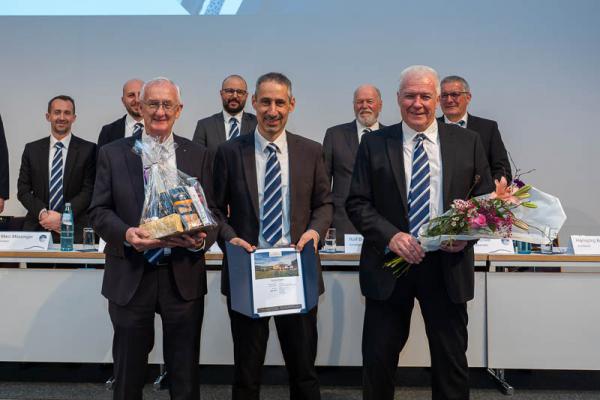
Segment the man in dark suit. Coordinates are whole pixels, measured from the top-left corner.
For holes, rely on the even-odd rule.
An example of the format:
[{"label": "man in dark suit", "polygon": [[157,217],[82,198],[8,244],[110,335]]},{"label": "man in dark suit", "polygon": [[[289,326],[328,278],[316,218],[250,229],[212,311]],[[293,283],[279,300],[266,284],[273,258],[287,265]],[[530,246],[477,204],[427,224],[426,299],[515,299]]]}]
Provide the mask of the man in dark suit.
[{"label": "man in dark suit", "polygon": [[377,130],[385,126],[377,121],[382,108],[382,101],[379,89],[372,85],[361,85],[354,91],[353,106],[356,119],[351,122],[331,127],[327,129],[323,143],[323,152],[327,174],[333,186],[332,190],[334,205],[334,214],[332,227],[336,229],[337,244],[345,244],[344,235],[358,233],[348,218],[345,209],[345,203],[348,193],[356,154],[360,140],[365,133]]},{"label": "man in dark suit", "polygon": [[[330,225],[333,211],[330,188],[322,160],[322,150],[320,144],[284,130],[289,115],[294,109],[295,101],[289,79],[280,73],[268,73],[258,79],[252,103],[257,113],[258,125],[254,133],[242,136],[218,147],[214,167],[215,198],[222,215],[228,215],[227,222],[222,225],[220,239],[241,246],[251,253],[256,247],[296,246],[299,251],[311,240],[316,244]],[[314,366],[317,347],[317,307],[305,314],[293,314],[274,317],[276,326],[290,380],[290,398],[299,400],[320,399],[319,383]],[[228,300],[229,313],[234,344],[234,378],[232,396],[233,400],[258,399],[261,379],[261,367],[264,360],[269,331],[269,318],[252,319],[232,310]],[[229,297],[229,269],[225,258],[222,274],[222,293]],[[320,294],[325,290],[320,276]]]},{"label": "man in dark suit", "polygon": [[[474,296],[473,248],[464,241],[455,241],[443,244],[440,250],[425,254],[416,237],[419,227],[448,209],[454,199],[465,199],[475,184],[474,195],[493,190],[489,168],[479,137],[475,132],[436,122],[435,111],[439,98],[439,83],[436,71],[426,66],[414,66],[402,71],[398,97],[403,122],[364,136],[359,148],[346,207],[351,221],[365,237],[360,262],[360,287],[367,300],[363,331],[363,397],[367,400],[392,400],[394,396],[394,377],[400,353],[408,338],[414,299],[418,298],[424,320],[431,354],[433,399],[469,399],[468,367],[466,358],[467,340],[467,315],[466,302]],[[384,267],[384,255],[388,250],[413,265],[405,275],[396,278],[389,268]]]},{"label": "man in dark suit", "polygon": [[499,180],[503,175],[510,182],[512,178],[511,167],[507,153],[499,131],[497,122],[495,121],[475,116],[468,113],[467,109],[472,97],[468,82],[463,78],[459,76],[447,76],[441,82],[441,108],[444,114],[438,121],[457,125],[474,131],[479,134],[490,166],[492,177]]},{"label": "man in dark suit", "polygon": [[123,91],[121,100],[127,112],[127,114],[111,123],[103,126],[98,138],[98,151],[103,146],[111,142],[125,137],[129,137],[143,130],[143,120],[140,109],[140,91],[144,83],[141,79],[130,79],[123,86]]},{"label": "man in dark suit", "polygon": [[228,140],[238,136],[253,132],[257,124],[255,115],[243,111],[245,106],[248,94],[246,81],[240,75],[231,75],[224,79],[220,93],[223,107],[223,111],[217,113],[211,116],[198,121],[193,137],[193,141],[208,148],[211,153],[215,152],[218,145]]},{"label": "man in dark suit", "polygon": [[139,227],[144,199],[144,172],[149,166],[150,161],[133,153],[132,148],[137,140],[148,142],[156,139],[170,151],[176,152],[168,167],[171,171],[178,169],[191,176],[199,178],[210,206],[212,199],[210,166],[205,150],[186,139],[172,134],[172,128],[182,109],[178,86],[164,78],[157,78],[146,83],[142,90],[141,112],[145,121],[145,134],[139,134],[106,145],[99,152],[97,179],[90,211],[94,228],[106,242],[106,265],[101,293],[109,300],[109,313],[114,328],[113,351],[115,384],[114,399],[142,399],[142,391],[145,381],[147,359],[154,342],[154,316],[157,311],[162,318],[165,363],[169,374],[169,391],[172,399],[196,400],[200,399],[198,371],[201,326],[203,317],[204,297],[207,291],[204,252],[214,242],[216,231],[209,234],[184,235],[166,240],[150,239],[148,233]]},{"label": "man in dark suit", "polygon": [[9,168],[8,149],[6,141],[4,129],[1,117],[0,118],[0,213],[4,212],[5,202],[9,197]]},{"label": "man in dark suit", "polygon": [[23,230],[34,231],[47,230],[52,232],[55,242],[59,239],[61,218],[65,203],[71,203],[75,223],[74,236],[76,242],[81,242],[83,227],[88,225],[87,210],[90,202],[94,184],[96,145],[71,134],[72,125],[76,119],[74,100],[70,96],[60,95],[49,100],[46,118],[50,124],[51,132],[50,136],[27,144],[23,152],[17,187],[19,200],[27,210]]}]

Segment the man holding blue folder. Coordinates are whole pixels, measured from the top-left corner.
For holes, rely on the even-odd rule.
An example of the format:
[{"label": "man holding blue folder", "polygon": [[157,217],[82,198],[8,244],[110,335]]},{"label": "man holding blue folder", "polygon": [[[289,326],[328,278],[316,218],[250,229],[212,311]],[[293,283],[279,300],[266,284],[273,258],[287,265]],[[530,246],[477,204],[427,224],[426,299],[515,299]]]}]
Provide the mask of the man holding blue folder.
[{"label": "man holding blue folder", "polygon": [[[294,109],[295,101],[289,79],[280,73],[268,73],[258,79],[252,102],[257,114],[258,126],[252,134],[244,135],[223,144],[217,150],[214,168],[214,186],[216,202],[222,213],[229,216],[221,228],[220,239],[252,252],[256,247],[267,248],[295,245],[299,251],[312,239],[316,245],[331,223],[333,210],[329,181],[325,172],[320,144],[284,130],[289,115]],[[320,399],[319,383],[314,365],[317,347],[317,307],[306,313],[278,316],[274,317],[278,335],[290,382],[290,397],[294,399],[313,400]],[[231,309],[231,302],[228,298],[228,304],[234,347],[234,378],[232,396],[234,400],[259,399],[261,375],[269,333],[269,318],[251,318]],[[222,274],[222,293],[229,297],[229,268],[225,257]],[[319,267],[319,293],[325,291]]]}]

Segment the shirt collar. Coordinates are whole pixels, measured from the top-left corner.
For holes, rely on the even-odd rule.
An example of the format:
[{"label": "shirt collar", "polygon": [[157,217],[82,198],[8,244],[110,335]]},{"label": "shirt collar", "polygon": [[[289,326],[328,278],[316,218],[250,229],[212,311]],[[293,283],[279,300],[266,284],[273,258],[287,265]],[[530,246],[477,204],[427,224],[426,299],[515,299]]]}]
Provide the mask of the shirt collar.
[{"label": "shirt collar", "polygon": [[461,118],[461,119],[455,122],[450,121],[444,114],[444,122],[447,124],[454,124],[454,125],[458,124],[459,121],[464,121],[464,127],[466,127],[468,122],[468,113],[465,113]]},{"label": "shirt collar", "polygon": [[[68,149],[71,139],[72,135],[70,132],[69,134],[60,140],[60,141],[63,145],[65,150],[69,150]],[[59,142],[51,133],[50,135],[50,148],[53,148],[56,143]]]},{"label": "shirt collar", "polygon": [[437,144],[439,139],[438,131],[438,127],[437,120],[436,119],[422,132],[418,132],[413,129],[403,122],[402,127],[404,142],[407,143],[413,143],[414,139],[418,133],[423,133],[427,140],[434,144]]},{"label": "shirt collar", "polygon": [[243,110],[238,113],[234,115],[228,113],[227,111],[223,110],[223,117],[225,122],[228,123],[232,117],[236,119],[239,125],[241,123],[243,112]]},{"label": "shirt collar", "polygon": [[[264,153],[266,149],[270,142],[261,135],[257,127],[255,130],[255,148],[260,151]],[[277,147],[279,153],[287,153],[287,133],[285,128],[281,135],[273,142]]]},{"label": "shirt collar", "polygon": [[135,125],[135,124],[140,123],[143,125],[144,125],[144,120],[137,121],[129,114],[127,114],[125,120],[126,129],[131,130],[133,130]]},{"label": "shirt collar", "polygon": [[377,120],[372,126],[368,127],[367,127],[363,125],[356,119],[357,132],[362,133],[364,129],[370,129],[371,131],[375,131],[379,129],[379,123]]}]

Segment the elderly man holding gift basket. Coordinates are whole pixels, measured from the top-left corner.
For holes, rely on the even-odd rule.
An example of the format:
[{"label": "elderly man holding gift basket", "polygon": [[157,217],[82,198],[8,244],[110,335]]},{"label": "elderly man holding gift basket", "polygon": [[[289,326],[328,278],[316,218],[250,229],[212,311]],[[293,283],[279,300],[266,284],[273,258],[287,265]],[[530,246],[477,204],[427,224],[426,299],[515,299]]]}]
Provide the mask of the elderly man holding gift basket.
[{"label": "elderly man holding gift basket", "polygon": [[205,149],[184,138],[174,135],[172,129],[183,107],[178,86],[166,78],[158,78],[145,83],[141,93],[141,108],[146,132],[108,144],[100,150],[91,213],[94,228],[106,242],[106,263],[102,293],[109,301],[109,312],[114,329],[113,350],[115,384],[114,399],[141,399],[145,378],[145,366],[154,342],[154,314],[159,313],[162,317],[165,361],[169,374],[171,399],[199,399],[198,369],[201,325],[204,307],[204,296],[207,292],[204,253],[216,238],[216,221],[211,212],[211,167]]}]

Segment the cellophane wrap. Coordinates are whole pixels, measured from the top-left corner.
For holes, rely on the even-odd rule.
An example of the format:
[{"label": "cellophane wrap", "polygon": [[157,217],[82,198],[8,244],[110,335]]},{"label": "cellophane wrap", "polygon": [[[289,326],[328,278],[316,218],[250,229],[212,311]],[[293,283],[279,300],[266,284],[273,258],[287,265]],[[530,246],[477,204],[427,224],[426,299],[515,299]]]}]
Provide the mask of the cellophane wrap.
[{"label": "cellophane wrap", "polygon": [[186,233],[190,234],[201,231],[207,231],[217,226],[216,220],[209,209],[204,191],[196,177],[191,177],[176,168],[175,155],[177,144],[167,145],[162,144],[156,139],[145,135],[142,140],[137,140],[133,148],[134,153],[141,157],[144,165],[145,197],[140,222],[140,227],[147,231],[152,238],[161,239]]}]

